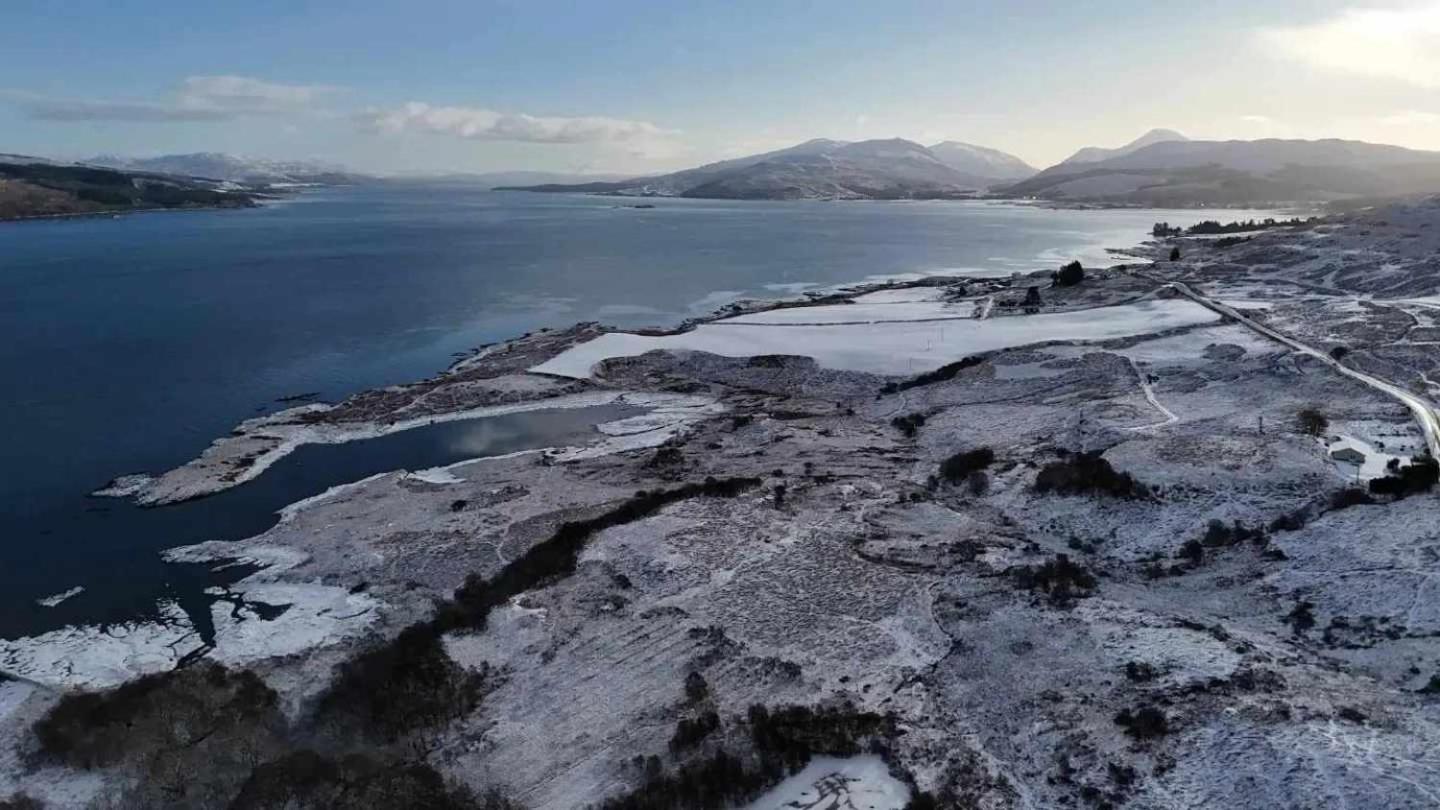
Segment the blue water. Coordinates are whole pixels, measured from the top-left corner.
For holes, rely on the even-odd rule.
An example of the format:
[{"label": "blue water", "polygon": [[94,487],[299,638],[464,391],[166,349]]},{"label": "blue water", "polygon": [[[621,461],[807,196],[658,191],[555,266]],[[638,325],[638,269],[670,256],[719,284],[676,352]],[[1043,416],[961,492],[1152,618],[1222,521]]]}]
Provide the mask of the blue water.
[{"label": "blue water", "polygon": [[[244,418],[280,407],[280,397],[313,392],[330,401],[361,389],[428,376],[468,348],[544,327],[594,319],[625,326],[668,324],[708,311],[737,296],[780,296],[809,285],[830,285],[886,275],[968,268],[996,271],[1048,269],[1072,258],[1100,264],[1104,247],[1135,244],[1159,218],[1181,225],[1205,218],[1250,217],[1264,212],[1057,211],[976,203],[856,203],[645,200],[657,207],[639,210],[616,198],[490,192],[451,186],[384,186],[318,191],[256,210],[148,214],[119,218],[0,223],[0,445],[0,615],[18,616],[33,599],[81,584],[89,589],[85,609],[109,613],[160,549],[178,544],[162,518],[98,518],[128,511],[84,495],[120,473],[163,470],[181,464]],[[213,519],[231,520],[215,505]]]}]

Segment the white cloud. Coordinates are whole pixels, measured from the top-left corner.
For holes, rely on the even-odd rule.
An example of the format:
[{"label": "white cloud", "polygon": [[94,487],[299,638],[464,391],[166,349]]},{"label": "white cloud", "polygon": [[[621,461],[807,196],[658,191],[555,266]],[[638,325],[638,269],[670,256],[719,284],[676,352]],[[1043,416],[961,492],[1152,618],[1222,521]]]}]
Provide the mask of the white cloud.
[{"label": "white cloud", "polygon": [[0,98],[16,105],[30,117],[38,120],[57,121],[183,122],[228,120],[243,116],[292,114],[308,111],[336,88],[319,85],[297,85],[274,83],[242,76],[193,76],[183,80],[178,90],[171,99],[160,101],[56,98],[20,92],[0,92]]},{"label": "white cloud", "polygon": [[53,98],[17,92],[0,92],[0,98],[10,102],[21,109],[29,117],[36,120],[60,122],[100,121],[136,122],[222,121],[233,116],[221,110],[190,108],[168,103]]},{"label": "white cloud", "polygon": [[420,102],[411,102],[394,109],[369,108],[356,115],[356,120],[367,130],[386,133],[421,132],[450,135],[467,139],[565,144],[651,140],[675,134],[648,122],[602,117],[549,117],[515,113],[504,113],[486,109],[455,106],[435,106]]},{"label": "white cloud", "polygon": [[1261,31],[1261,42],[1284,56],[1315,68],[1340,73],[1395,80],[1429,88],[1440,88],[1440,3],[1431,2],[1402,8],[1380,9],[1349,9],[1319,23]]},{"label": "white cloud", "polygon": [[1416,110],[1406,110],[1383,116],[1378,119],[1382,125],[1395,127],[1426,126],[1440,125],[1440,113]]},{"label": "white cloud", "polygon": [[236,114],[280,114],[309,109],[329,94],[336,92],[337,88],[323,85],[301,85],[274,83],[248,77],[229,75],[213,76],[192,76],[184,80],[178,94],[177,106],[184,109],[211,110]]}]

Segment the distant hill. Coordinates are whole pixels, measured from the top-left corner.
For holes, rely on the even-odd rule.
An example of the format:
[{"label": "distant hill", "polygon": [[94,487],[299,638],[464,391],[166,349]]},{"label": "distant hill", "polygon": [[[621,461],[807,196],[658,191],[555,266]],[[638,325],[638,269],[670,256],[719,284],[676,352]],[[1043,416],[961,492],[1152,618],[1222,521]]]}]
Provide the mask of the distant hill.
[{"label": "distant hill", "polygon": [[413,181],[475,186],[479,188],[491,189],[520,186],[551,185],[569,185],[593,183],[609,183],[629,179],[632,175],[609,173],[586,174],[517,170],[476,173],[460,172],[430,175],[402,175],[390,178],[399,181]]},{"label": "distant hill", "polygon": [[1401,195],[1440,190],[1440,153],[1353,141],[1332,139],[1312,141],[1268,139],[1253,141],[1163,141],[1102,161],[1059,164],[1023,181],[998,190],[998,194],[1056,200],[1087,201],[1145,205],[1217,205],[1344,200],[1351,197]]},{"label": "distant hill", "polygon": [[927,147],[931,153],[947,165],[963,173],[986,180],[991,184],[1000,181],[1025,179],[1040,171],[1014,155],[996,149],[953,141],[944,141]]},{"label": "distant hill", "polygon": [[1126,145],[1116,148],[1084,147],[1061,163],[1065,164],[1093,163],[1125,156],[1156,143],[1190,140],[1185,136],[1173,129],[1153,129]]},{"label": "distant hill", "polygon": [[0,220],[36,217],[143,210],[212,207],[250,207],[256,204],[254,194],[212,181],[201,181],[170,175],[129,172],[94,167],[26,162],[0,162]]},{"label": "distant hill", "polygon": [[1018,160],[999,151],[950,143],[944,151],[951,160],[969,167],[963,170],[922,145],[902,139],[849,142],[815,139],[785,149],[708,164],[679,172],[624,181],[518,186],[521,190],[734,199],[927,199],[974,196],[984,189],[1033,170]]},{"label": "distant hill", "polygon": [[146,158],[133,158],[114,155],[100,155],[81,162],[87,165],[134,171],[169,174],[245,184],[308,184],[339,185],[370,181],[374,178],[352,172],[339,165],[312,161],[279,161],[250,158],[222,153],[204,152],[166,155]]}]

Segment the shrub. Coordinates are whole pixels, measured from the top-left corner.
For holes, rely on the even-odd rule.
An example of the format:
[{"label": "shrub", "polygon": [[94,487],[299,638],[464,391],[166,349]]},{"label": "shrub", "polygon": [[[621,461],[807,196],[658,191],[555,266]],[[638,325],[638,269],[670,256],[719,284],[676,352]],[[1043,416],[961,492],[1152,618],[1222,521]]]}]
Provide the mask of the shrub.
[{"label": "shrub", "polygon": [[990,485],[990,478],[984,471],[975,471],[970,473],[966,480],[966,487],[971,494],[978,497],[984,495],[989,491]]},{"label": "shrub", "polygon": [[1203,544],[1197,540],[1192,539],[1184,542],[1176,553],[1176,557],[1185,560],[1191,564],[1198,566],[1203,562],[1205,553]]},{"label": "shrub", "polygon": [[1317,624],[1313,611],[1313,604],[1308,601],[1299,601],[1285,619],[1291,626],[1293,635],[1299,636],[1311,629]]},{"label": "shrub", "polygon": [[879,390],[881,394],[892,394],[913,388],[924,386],[952,379],[962,370],[979,365],[985,361],[985,356],[979,355],[973,355],[943,366],[930,372],[926,372],[904,381],[888,383]]},{"label": "shrub", "polygon": [[919,428],[925,424],[926,420],[926,416],[920,412],[907,415],[899,416],[892,419],[891,424],[905,436],[908,438],[912,438],[917,435]]},{"label": "shrub", "polygon": [[1206,531],[1201,540],[1204,546],[1213,548],[1236,545],[1242,542],[1249,541],[1258,545],[1264,545],[1268,540],[1264,531],[1257,529],[1252,529],[1237,520],[1232,525],[1227,525],[1221,521],[1212,519],[1208,524]]},{"label": "shrub", "polygon": [[995,455],[992,449],[988,447],[982,447],[970,450],[958,452],[943,461],[939,468],[939,476],[953,484],[965,480],[973,473],[979,472],[989,467],[995,460]]},{"label": "shrub", "polygon": [[693,671],[687,675],[684,686],[684,690],[687,701],[693,704],[704,701],[709,695],[708,683],[700,673]]},{"label": "shrub", "polygon": [[1330,497],[1330,510],[1338,511],[1359,505],[1375,504],[1375,500],[1366,490],[1356,487],[1348,487],[1333,492]]},{"label": "shrub", "polygon": [[720,719],[718,713],[712,710],[704,713],[693,719],[680,719],[670,741],[669,746],[672,751],[682,751],[694,747],[720,727]]},{"label": "shrub", "polygon": [[1144,682],[1152,680],[1160,674],[1152,664],[1145,662],[1129,661],[1125,667],[1125,672],[1127,679],[1133,682]]},{"label": "shrub", "polygon": [[1073,598],[1090,597],[1098,583],[1096,579],[1086,568],[1071,561],[1067,554],[1057,554],[1055,558],[1038,566],[1018,566],[1010,571],[1018,588],[1042,591],[1055,603],[1064,603]]},{"label": "shrub", "polygon": [[1168,719],[1163,711],[1153,706],[1144,706],[1135,710],[1126,709],[1119,712],[1114,719],[1115,723],[1123,727],[1126,733],[1138,739],[1150,739],[1165,736],[1169,731]]},{"label": "shrub", "polygon": [[44,810],[45,804],[25,794],[15,794],[6,799],[0,799],[0,810]]},{"label": "shrub", "polygon": [[1375,495],[1383,495],[1401,498],[1431,490],[1440,480],[1440,462],[1427,456],[1415,457],[1410,464],[1402,466],[1395,465],[1391,474],[1369,481],[1369,492]]},{"label": "shrub", "polygon": [[1093,451],[1086,453],[1072,454],[1066,458],[1046,465],[1037,476],[1035,486],[1040,493],[1079,494],[1093,493],[1128,499],[1148,497],[1147,489],[1127,473],[1118,472],[1101,455],[1101,451]]},{"label": "shrub", "polygon": [[1328,417],[1315,407],[1308,407],[1299,411],[1297,417],[1298,427],[1303,434],[1320,437],[1329,429]]},{"label": "shrub", "polygon": [[1171,262],[1175,262],[1180,260],[1181,256],[1180,250],[1178,246],[1172,248],[1169,258]]},{"label": "shrub", "polygon": [[1082,282],[1086,276],[1083,267],[1079,261],[1074,261],[1063,266],[1055,275],[1055,281],[1056,285],[1065,287],[1074,286]]}]

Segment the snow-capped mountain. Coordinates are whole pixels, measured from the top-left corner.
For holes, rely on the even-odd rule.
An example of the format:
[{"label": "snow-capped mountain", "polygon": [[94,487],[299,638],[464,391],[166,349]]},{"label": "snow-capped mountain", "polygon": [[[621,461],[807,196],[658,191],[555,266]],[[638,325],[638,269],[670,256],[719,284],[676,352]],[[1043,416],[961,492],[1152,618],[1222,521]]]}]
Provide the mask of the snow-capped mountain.
[{"label": "snow-capped mountain", "polygon": [[1136,139],[1118,148],[1083,147],[1060,164],[1087,163],[1097,162],[1122,157],[1154,144],[1163,142],[1186,141],[1190,139],[1175,130],[1157,128],[1153,129]]}]

